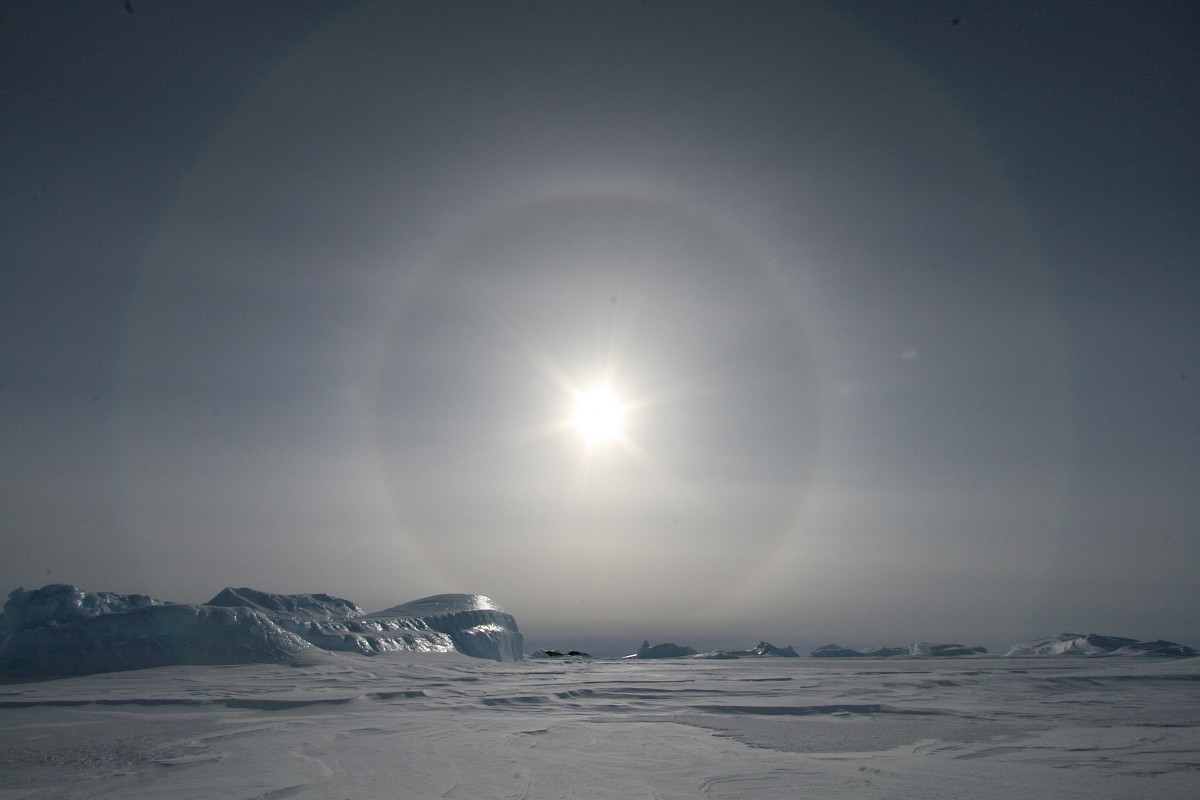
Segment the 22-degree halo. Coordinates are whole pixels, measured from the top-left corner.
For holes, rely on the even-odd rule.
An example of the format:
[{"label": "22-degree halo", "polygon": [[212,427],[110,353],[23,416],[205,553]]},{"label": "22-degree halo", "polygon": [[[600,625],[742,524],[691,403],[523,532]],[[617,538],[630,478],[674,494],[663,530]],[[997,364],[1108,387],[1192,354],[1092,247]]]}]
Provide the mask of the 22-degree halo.
[{"label": "22-degree halo", "polygon": [[[819,456],[822,390],[801,304],[779,285],[779,267],[733,226],[707,213],[643,189],[587,184],[548,188],[525,202],[509,202],[439,247],[396,312],[373,394],[374,442],[403,529],[442,572],[467,569],[452,545],[463,528],[489,530],[497,547],[518,548],[533,569],[593,594],[615,580],[644,580],[664,536],[689,535],[681,560],[702,575],[715,564],[743,575],[757,575],[793,530]],[[588,402],[578,415],[603,421],[591,435],[577,428],[575,403],[595,386],[608,386],[617,401]],[[580,448],[567,446],[583,434],[587,488],[579,492]],[[711,559],[693,545],[702,537],[729,556]],[[762,485],[793,487],[762,503]],[[754,536],[731,538],[722,533],[748,525]],[[453,363],[438,359],[446,350],[457,354]]]}]

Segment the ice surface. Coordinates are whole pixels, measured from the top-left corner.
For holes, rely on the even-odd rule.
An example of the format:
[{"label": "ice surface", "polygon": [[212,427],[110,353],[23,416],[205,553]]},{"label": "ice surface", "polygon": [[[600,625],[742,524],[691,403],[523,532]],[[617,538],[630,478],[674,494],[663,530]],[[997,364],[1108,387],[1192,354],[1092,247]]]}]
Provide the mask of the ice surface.
[{"label": "ice surface", "polygon": [[1195,797],[1200,770],[1200,659],[857,659],[849,661],[795,658],[534,661],[506,662],[402,652],[370,657],[340,652],[308,665],[178,666],[3,686],[0,692],[0,800],[107,798],[362,800],[405,798],[757,798],[1000,798]]},{"label": "ice surface", "polygon": [[349,651],[368,654],[399,651],[453,652],[497,660],[521,660],[523,640],[513,617],[493,601],[478,595],[440,595],[368,615],[352,602],[323,594],[282,595],[228,587],[204,605],[168,603],[144,596],[85,592],[72,586],[53,585],[34,590],[18,589],[10,594],[0,621],[0,678],[15,679],[76,675],[184,664],[197,665],[293,662],[315,651]]}]

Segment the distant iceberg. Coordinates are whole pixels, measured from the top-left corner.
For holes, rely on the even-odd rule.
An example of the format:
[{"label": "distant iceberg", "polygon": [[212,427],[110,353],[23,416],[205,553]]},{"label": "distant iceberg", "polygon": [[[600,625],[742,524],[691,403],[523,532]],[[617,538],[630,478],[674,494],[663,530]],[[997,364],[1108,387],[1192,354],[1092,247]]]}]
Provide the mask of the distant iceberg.
[{"label": "distant iceberg", "polygon": [[591,654],[586,652],[575,650],[565,651],[567,652],[551,649],[544,649],[528,655],[529,659],[553,659],[580,660],[592,658]]},{"label": "distant iceberg", "polygon": [[799,656],[791,645],[781,648],[764,641],[750,649],[729,651],[721,650],[699,653],[694,648],[668,643],[651,646],[647,639],[642,644],[637,653],[626,657],[646,659],[679,658],[687,657],[718,660],[752,657],[783,657],[792,658]]},{"label": "distant iceberg", "polygon": [[644,640],[637,653],[627,657],[645,659],[679,658],[696,655],[697,651],[689,646],[682,646],[671,643],[664,643],[651,646],[648,640]]},{"label": "distant iceberg", "polygon": [[739,657],[759,657],[761,656],[794,658],[799,656],[793,646],[789,645],[782,648],[777,647],[765,641],[761,641],[758,645],[747,650],[737,651],[733,651],[729,654]]},{"label": "distant iceberg", "polygon": [[1131,638],[1093,634],[1081,635],[1073,633],[1064,633],[1047,637],[1015,645],[1008,651],[1007,656],[1090,656],[1127,655],[1157,657],[1194,657],[1198,651],[1188,646],[1164,640],[1142,641]]},{"label": "distant iceberg", "polygon": [[912,645],[909,649],[909,654],[913,656],[936,657],[955,657],[987,654],[986,648],[979,646],[966,646],[955,643],[937,643],[919,642]]},{"label": "distant iceberg", "polygon": [[862,650],[856,650],[842,647],[836,644],[828,644],[818,648],[810,653],[811,657],[818,658],[874,658],[904,656],[931,657],[955,657],[987,654],[986,648],[977,646],[966,646],[954,643],[939,643],[919,642],[907,647],[875,647]]},{"label": "distant iceberg", "polygon": [[372,654],[394,651],[453,652],[501,661],[522,660],[523,641],[514,618],[494,601],[476,594],[441,594],[370,614],[352,602],[323,594],[280,595],[245,589],[226,588],[205,605],[169,603],[143,595],[85,592],[73,586],[56,584],[33,590],[17,589],[11,593],[0,616],[0,676],[11,678],[66,676],[184,664],[289,663],[311,651],[345,651]]},{"label": "distant iceberg", "polygon": [[696,655],[696,658],[719,659],[730,659],[752,657],[776,657],[795,658],[800,656],[791,645],[781,648],[777,647],[765,641],[760,641],[759,645],[746,650],[726,651],[720,650]]}]

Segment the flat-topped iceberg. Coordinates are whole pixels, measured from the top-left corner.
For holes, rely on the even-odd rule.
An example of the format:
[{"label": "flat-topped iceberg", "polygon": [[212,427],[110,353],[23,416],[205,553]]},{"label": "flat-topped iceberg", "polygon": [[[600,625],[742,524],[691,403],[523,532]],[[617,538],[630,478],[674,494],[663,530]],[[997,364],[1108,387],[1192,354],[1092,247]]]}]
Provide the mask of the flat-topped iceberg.
[{"label": "flat-topped iceberg", "polygon": [[350,601],[323,594],[282,595],[227,587],[209,602],[201,605],[164,602],[144,595],[86,592],[73,586],[56,584],[33,590],[17,589],[10,594],[0,618],[0,677],[12,679],[77,675],[182,664],[199,665],[293,662],[307,652],[344,651],[372,654],[393,651],[452,652],[502,661],[522,659],[523,642],[514,617],[488,598],[469,594],[443,594],[369,614]]}]

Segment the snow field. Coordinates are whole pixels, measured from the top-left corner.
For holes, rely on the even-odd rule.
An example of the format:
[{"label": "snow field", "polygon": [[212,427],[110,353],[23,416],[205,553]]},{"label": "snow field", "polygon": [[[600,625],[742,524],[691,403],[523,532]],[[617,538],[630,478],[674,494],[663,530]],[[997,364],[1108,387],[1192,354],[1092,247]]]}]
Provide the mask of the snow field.
[{"label": "snow field", "polygon": [[326,800],[393,798],[846,798],[853,797],[992,798],[1194,796],[1200,769],[1200,660],[1086,659],[855,660],[773,659],[647,661],[627,660],[492,662],[451,654],[397,653],[368,657],[337,653],[304,666],[172,667],[0,686],[0,800],[55,798],[308,798]]}]

